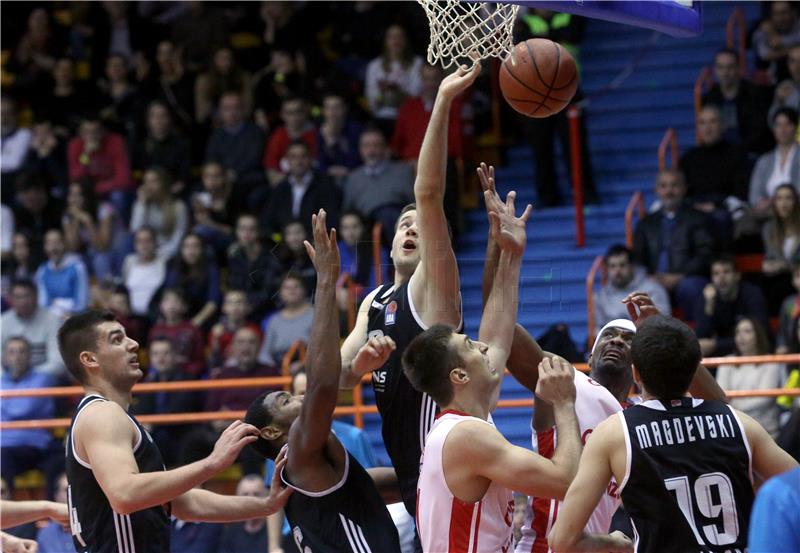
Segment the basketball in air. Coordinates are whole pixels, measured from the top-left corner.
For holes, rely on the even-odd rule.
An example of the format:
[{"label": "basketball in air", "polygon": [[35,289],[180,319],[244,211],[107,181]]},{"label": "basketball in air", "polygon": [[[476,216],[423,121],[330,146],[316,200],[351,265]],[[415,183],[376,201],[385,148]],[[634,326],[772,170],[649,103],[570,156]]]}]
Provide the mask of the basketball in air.
[{"label": "basketball in air", "polygon": [[531,118],[544,118],[557,113],[564,109],[575,94],[579,78],[575,61],[569,52],[557,43],[546,39],[534,38],[517,44],[502,64],[499,75],[500,86],[505,100],[518,112]]}]

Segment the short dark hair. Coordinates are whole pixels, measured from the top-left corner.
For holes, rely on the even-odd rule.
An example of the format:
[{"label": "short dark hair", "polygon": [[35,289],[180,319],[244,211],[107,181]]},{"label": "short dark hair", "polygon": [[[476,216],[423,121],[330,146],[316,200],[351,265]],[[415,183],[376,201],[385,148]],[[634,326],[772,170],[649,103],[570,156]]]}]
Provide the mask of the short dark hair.
[{"label": "short dark hair", "polygon": [[607,263],[609,258],[621,255],[625,255],[630,263],[632,259],[632,254],[631,250],[622,244],[615,244],[610,246],[606,252],[603,260]]},{"label": "short dark hair", "polygon": [[778,117],[782,115],[788,118],[792,124],[796,127],[798,126],[798,112],[796,109],[789,107],[781,107],[774,113],[771,120],[772,124],[774,124]]},{"label": "short dark hair", "polygon": [[30,350],[32,346],[28,338],[22,335],[15,335],[6,339],[5,343],[3,347],[3,352],[11,341],[16,341],[24,343],[28,348]]},{"label": "short dark hair", "polygon": [[86,310],[67,319],[59,330],[58,335],[59,350],[66,367],[74,378],[80,383],[84,383],[86,375],[79,358],[81,352],[93,350],[96,346],[99,338],[95,327],[105,322],[112,322],[116,321],[114,314],[109,311],[101,310]]},{"label": "short dark hair", "polygon": [[732,254],[720,253],[713,256],[709,265],[710,268],[718,264],[727,265],[731,266],[734,270],[734,271],[738,271],[735,258]]},{"label": "short dark hair", "polygon": [[656,315],[649,318],[638,328],[631,345],[631,355],[634,366],[638,372],[647,391],[658,399],[665,400],[682,397],[686,393],[702,357],[699,343],[694,333],[685,323],[666,315]]},{"label": "short dark hair", "polygon": [[394,229],[395,233],[399,225],[400,220],[405,213],[412,211],[417,209],[416,203],[409,203],[402,208],[396,220]]},{"label": "short dark hair", "polygon": [[415,337],[407,347],[402,356],[402,364],[404,373],[416,390],[426,393],[440,405],[447,405],[453,399],[453,389],[449,379],[449,373],[461,363],[460,355],[450,346],[450,338],[454,331],[449,325],[437,324]]},{"label": "short dark hair", "polygon": [[[262,393],[249,405],[245,417],[244,422],[252,425],[259,430],[268,426],[273,423],[273,418],[265,403],[266,397],[275,390],[271,390]],[[256,441],[250,445],[257,453],[266,458],[275,459],[279,453],[280,449],[275,442],[266,439],[259,435]]]},{"label": "short dark hair", "polygon": [[724,54],[733,56],[737,64],[740,62],[739,54],[735,49],[727,48],[721,48],[716,51],[714,55],[714,60],[720,55]]}]

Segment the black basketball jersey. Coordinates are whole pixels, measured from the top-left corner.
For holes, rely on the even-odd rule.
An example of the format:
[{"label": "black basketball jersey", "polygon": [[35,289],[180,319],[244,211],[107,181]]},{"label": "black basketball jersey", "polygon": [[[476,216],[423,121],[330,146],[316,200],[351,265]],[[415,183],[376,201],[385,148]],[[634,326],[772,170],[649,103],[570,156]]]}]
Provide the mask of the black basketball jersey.
[{"label": "black basketball jersey", "polygon": [[[170,518],[167,506],[158,506],[124,515],[115,512],[95,478],[90,465],[76,455],[72,438],[72,429],[84,408],[94,402],[108,400],[98,395],[85,396],[79,404],[73,417],[66,446],[66,473],[68,481],[68,502],[71,530],[76,551],[83,553],[164,553],[170,550]],[[143,473],[165,470],[159,450],[148,433],[132,415],[128,415],[138,434],[134,455],[139,471]]]},{"label": "black basketball jersey", "polygon": [[416,515],[416,492],[421,457],[426,437],[435,420],[438,408],[431,397],[414,389],[402,370],[401,355],[413,339],[427,328],[414,308],[407,281],[396,288],[391,283],[381,286],[372,301],[368,314],[368,338],[379,336],[390,336],[396,344],[396,348],[382,367],[371,374],[377,407],[382,417],[382,435],[386,449],[397,475],[406,508],[411,515]]},{"label": "black basketball jersey", "polygon": [[308,492],[294,486],[288,479],[284,470],[281,474],[283,482],[295,490],[283,509],[291,529],[291,538],[301,553],[400,553],[398,532],[388,511],[370,476],[355,458],[346,450],[345,470],[341,481],[328,490],[321,492]]},{"label": "black basketball jersey", "polygon": [[707,553],[746,552],[750,512],[754,498],[750,448],[740,420],[729,406],[721,402],[684,398],[668,401],[649,400],[618,413],[623,417],[629,468],[621,487],[621,500],[631,519],[635,549],[640,552],[674,553],[700,552]]}]

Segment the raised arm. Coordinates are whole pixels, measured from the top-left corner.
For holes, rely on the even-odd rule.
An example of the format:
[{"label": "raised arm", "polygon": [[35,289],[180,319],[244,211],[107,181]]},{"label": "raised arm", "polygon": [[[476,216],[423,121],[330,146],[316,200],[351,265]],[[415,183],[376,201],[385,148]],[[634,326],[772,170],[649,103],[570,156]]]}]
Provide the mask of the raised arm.
[{"label": "raised arm", "polygon": [[73,430],[75,441],[76,452],[87,460],[99,485],[115,511],[120,514],[127,514],[170,502],[208,479],[234,462],[245,445],[254,442],[259,431],[252,426],[236,421],[225,430],[215,444],[213,452],[206,458],[191,464],[169,471],[140,473],[133,452],[133,444],[136,438],[136,432],[130,420],[120,406],[112,402],[98,402],[86,408],[87,412]]},{"label": "raised arm", "polygon": [[422,145],[418,162],[418,171],[414,186],[414,192],[417,211],[417,225],[419,233],[420,263],[411,279],[411,292],[413,301],[425,324],[430,325],[440,323],[458,326],[461,322],[461,301],[458,268],[451,242],[443,206],[445,188],[447,157],[447,141],[449,112],[454,99],[473,83],[480,71],[478,64],[468,71],[461,68],[444,79],[440,85]]},{"label": "raised arm", "polygon": [[0,528],[5,529],[44,519],[51,519],[63,524],[68,523],[69,517],[66,504],[49,501],[18,501],[2,500],[0,503],[0,513],[2,513],[2,519],[0,522]]},{"label": "raised arm", "polygon": [[339,347],[339,315],[335,300],[335,290],[340,268],[340,261],[335,229],[331,229],[329,234],[326,228],[326,214],[323,209],[312,217],[314,245],[306,241],[305,246],[317,273],[314,314],[306,358],[306,368],[308,379],[308,386],[298,419],[291,425],[289,441],[291,445],[289,457],[290,471],[296,460],[321,457],[330,434],[333,415],[338,396],[341,367],[341,359]]},{"label": "raised arm", "polygon": [[525,225],[533,208],[529,204],[519,218],[515,218],[515,192],[510,192],[507,197],[506,208],[503,212],[489,212],[491,230],[501,250],[496,271],[491,290],[482,315],[479,333],[479,340],[487,344],[490,366],[497,370],[503,370],[510,351],[517,317],[520,269],[526,242]]}]

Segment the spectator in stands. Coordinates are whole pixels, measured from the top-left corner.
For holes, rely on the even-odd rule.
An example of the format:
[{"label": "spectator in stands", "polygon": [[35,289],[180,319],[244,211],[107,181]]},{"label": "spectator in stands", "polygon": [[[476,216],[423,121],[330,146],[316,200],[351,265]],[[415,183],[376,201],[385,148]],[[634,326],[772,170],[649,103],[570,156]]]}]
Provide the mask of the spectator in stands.
[{"label": "spectator in stands", "polygon": [[292,51],[282,48],[270,51],[269,63],[254,75],[254,96],[255,110],[254,117],[257,124],[266,132],[275,127],[278,123],[280,116],[280,107],[283,101],[292,97],[304,97],[309,87],[306,76],[300,71]]},{"label": "spectator in stands", "polygon": [[56,61],[56,57],[62,49],[63,45],[54,31],[46,7],[37,7],[31,11],[27,19],[27,28],[15,46],[13,61],[16,71],[16,87],[24,92],[36,93],[40,91],[42,86],[46,84]]},{"label": "spectator in stands", "polygon": [[202,190],[194,194],[192,198],[192,208],[195,224],[193,231],[204,239],[208,245],[212,247],[218,259],[224,259],[224,253],[233,241],[233,228],[236,214],[241,204],[241,198],[234,198],[232,184],[227,178],[224,168],[218,162],[208,162],[203,165],[201,175]]},{"label": "spectator in stands", "polygon": [[195,85],[195,118],[198,123],[202,123],[212,118],[214,108],[219,102],[224,93],[233,92],[238,93],[242,103],[242,108],[245,113],[251,113],[253,104],[252,95],[252,79],[249,73],[238,66],[232,50],[227,45],[217,49],[212,56],[209,69],[198,76]]},{"label": "spectator in stands", "polygon": [[[257,360],[260,346],[260,335],[255,331],[244,326],[235,333],[231,346],[231,356],[224,366],[211,370],[210,379],[216,379],[278,376],[280,372],[277,366],[262,364]],[[250,403],[264,390],[253,388],[237,388],[235,389],[216,389],[208,392],[206,401],[205,410],[211,412],[223,410],[246,410]]]},{"label": "spectator in stands", "polygon": [[47,259],[38,269],[34,278],[37,284],[39,305],[47,308],[56,315],[65,318],[74,313],[84,310],[88,306],[89,284],[88,270],[79,256],[66,253],[63,231],[54,228],[46,233],[44,243],[44,251]]},{"label": "spectator in stands", "polygon": [[797,341],[795,330],[796,322],[800,317],[800,263],[794,262],[791,269],[792,285],[794,289],[792,294],[786,297],[781,305],[779,313],[779,327],[776,338],[776,353],[783,354],[790,352],[790,345]]},{"label": "spectator in stands", "polygon": [[775,90],[774,98],[768,114],[768,121],[772,122],[777,111],[782,108],[791,108],[795,110],[800,110],[800,44],[788,48],[787,65],[789,77],[778,84]]},{"label": "spectator in stands", "polygon": [[[74,550],[74,544],[70,529],[63,526],[57,522],[51,520],[38,530],[36,541],[39,548],[37,553],[62,553]],[[68,504],[68,483],[66,474],[62,472],[56,479],[55,488],[53,496],[53,500],[58,503]]]},{"label": "spectator in stands", "polygon": [[313,316],[313,311],[303,279],[289,272],[283,279],[280,286],[279,298],[283,308],[269,317],[263,324],[264,332],[264,339],[258,357],[259,362],[268,365],[280,365],[284,356],[294,342],[300,340],[307,343],[309,338]]},{"label": "spectator in stands", "polygon": [[632,258],[632,252],[625,246],[618,244],[610,247],[607,251],[604,258],[607,275],[607,282],[594,297],[594,308],[595,324],[599,329],[611,320],[629,317],[626,305],[622,303],[623,299],[633,292],[640,291],[649,295],[658,309],[661,313],[671,313],[671,308],[667,291],[654,279],[648,276],[645,269],[634,264]]},{"label": "spectator in stands", "polygon": [[183,238],[179,252],[171,262],[165,282],[166,287],[181,289],[187,302],[187,310],[185,315],[189,318],[192,325],[202,329],[209,329],[217,313],[221,300],[219,268],[214,257],[206,247],[201,236],[191,233]]},{"label": "spectator in stands", "polygon": [[171,41],[165,40],[157,45],[156,54],[157,70],[150,79],[148,85],[149,97],[160,100],[168,106],[173,119],[184,132],[192,130],[194,123],[194,78],[192,73],[185,70],[180,50]]},{"label": "spectator in stands", "polygon": [[701,306],[694,318],[697,324],[696,333],[704,356],[718,356],[730,354],[735,350],[734,333],[736,322],[742,318],[748,318],[758,322],[762,327],[767,328],[768,322],[767,306],[763,293],[759,287],[741,279],[741,274],[737,271],[734,257],[727,255],[720,255],[711,262],[711,282],[702,290]]},{"label": "spectator in stands", "polygon": [[262,131],[254,124],[246,119],[246,114],[243,102],[239,92],[229,91],[222,94],[219,101],[219,114],[220,126],[214,130],[209,138],[206,150],[206,161],[215,161],[225,168],[228,180],[236,186],[236,191],[244,193],[251,186],[260,185],[263,181],[261,163],[261,158],[264,148],[264,137]]},{"label": "spectator in stands", "polygon": [[134,232],[134,253],[128,255],[123,262],[122,275],[125,284],[130,293],[130,303],[133,314],[141,316],[148,316],[151,300],[166,278],[166,257],[158,254],[156,247],[156,233],[151,227],[143,226]]},{"label": "spectator in stands", "polygon": [[38,175],[26,173],[19,176],[16,182],[16,201],[14,207],[15,230],[25,232],[30,238],[31,251],[35,256],[42,251],[45,232],[49,230],[60,228],[62,209],[54,199],[50,198],[45,183]]},{"label": "spectator in stands", "polygon": [[318,153],[317,157],[318,169],[341,182],[349,172],[356,168],[361,162],[358,143],[361,132],[361,125],[348,116],[348,108],[344,97],[338,94],[328,93],[323,97],[322,106],[322,120],[317,132]]},{"label": "spectator in stands", "polygon": [[367,67],[365,81],[365,95],[373,117],[385,136],[391,136],[398,114],[398,109],[407,96],[419,96],[421,90],[420,71],[423,63],[421,58],[415,55],[408,41],[406,30],[402,26],[395,24],[386,29],[382,54],[370,62]]},{"label": "spectator in stands", "polygon": [[230,288],[225,292],[222,308],[223,317],[212,328],[208,336],[208,343],[211,366],[220,366],[230,357],[230,345],[237,330],[243,327],[251,328],[261,334],[261,329],[255,324],[247,320],[250,310],[246,294],[243,290]]},{"label": "spectator in stands", "polygon": [[760,23],[752,38],[754,49],[760,66],[769,68],[770,76],[773,81],[782,81],[786,76],[785,58],[787,54],[787,49],[800,43],[800,25],[795,8],[790,1],[775,1],[770,4],[769,17]]},{"label": "spectator in stands", "polygon": [[126,2],[110,2],[102,4],[103,9],[101,16],[94,26],[95,30],[92,42],[92,67],[94,74],[102,71],[108,57],[114,54],[121,56],[126,63],[133,64],[136,58],[143,55],[144,50],[148,48],[154,36],[153,29],[138,17],[138,10],[132,8],[137,5]]},{"label": "spectator in stands", "polygon": [[[42,428],[18,430],[4,433],[0,450],[0,471],[7,482],[13,482],[16,476],[33,468],[42,468],[49,459],[53,438],[47,430]],[[2,390],[46,388],[54,386],[58,383],[53,376],[33,369],[31,362],[31,345],[24,336],[12,336],[3,345],[2,374]],[[7,422],[20,420],[53,418],[55,411],[54,400],[50,397],[22,397],[18,398],[5,398],[0,405],[0,421]]]},{"label": "spectator in stands", "polygon": [[282,234],[283,241],[274,249],[273,253],[280,263],[280,275],[284,275],[290,272],[302,278],[306,285],[306,290],[314,289],[316,280],[316,273],[303,244],[307,237],[304,224],[296,220],[288,223],[284,228]]},{"label": "spectator in stands", "polygon": [[51,122],[45,120],[33,123],[31,145],[25,163],[25,171],[42,177],[48,182],[54,195],[62,197],[68,182],[67,169],[66,143],[61,137],[57,135]]},{"label": "spectator in stands", "polygon": [[193,377],[200,377],[206,370],[206,364],[204,348],[204,338],[199,328],[186,319],[187,302],[182,291],[172,288],[167,288],[162,292],[159,304],[160,320],[150,329],[148,343],[160,338],[164,338],[172,342],[177,364],[181,371]]},{"label": "spectator in stands", "polygon": [[162,167],[169,172],[174,180],[173,188],[175,192],[181,192],[188,186],[191,175],[191,154],[190,145],[187,139],[173,128],[171,114],[167,104],[160,100],[154,100],[147,109],[146,118],[146,133],[143,140],[134,143],[134,153],[133,157],[134,167],[141,172],[150,167]]},{"label": "spectator in stands", "polygon": [[145,344],[147,339],[149,328],[148,320],[144,317],[132,313],[131,302],[129,290],[126,286],[119,284],[112,289],[108,300],[107,309],[113,313],[116,319],[125,329],[128,336],[135,340],[140,344]]},{"label": "spectator in stands", "polygon": [[273,187],[282,181],[289,170],[288,161],[285,157],[290,145],[297,140],[305,141],[309,147],[312,157],[316,158],[318,148],[316,130],[309,120],[308,115],[308,107],[302,98],[294,97],[285,99],[281,106],[281,118],[284,124],[273,132],[263,152],[262,163],[269,181]]},{"label": "spectator in stands", "polygon": [[267,235],[273,235],[294,219],[305,222],[307,235],[311,233],[310,223],[312,215],[324,208],[331,226],[338,226],[338,215],[341,198],[339,189],[330,177],[313,169],[313,157],[308,144],[302,140],[296,140],[288,146],[284,157],[287,167],[287,176],[273,189],[262,223],[264,229]]},{"label": "spectator in stands", "polygon": [[767,112],[771,98],[771,90],[754,84],[744,78],[741,73],[739,56],[736,51],[729,49],[720,49],[714,56],[714,73],[717,81],[703,98],[703,106],[714,105],[719,108],[724,131],[724,137],[729,143],[741,145],[750,153],[760,154],[772,147],[772,141],[767,124]]},{"label": "spectator in stands", "polygon": [[[716,378],[719,385],[726,391],[773,389],[783,387],[785,368],[781,363],[768,363],[732,365],[719,365]],[[763,326],[756,319],[740,318],[735,327],[735,354],[739,356],[769,355],[769,342]],[[744,412],[759,422],[773,437],[777,437],[779,426],[778,421],[779,409],[774,397],[731,398],[731,406]]]},{"label": "spectator in stands", "polygon": [[[263,550],[268,541],[266,518],[259,518],[237,523],[226,524],[217,553],[251,553]],[[267,497],[267,489],[260,474],[250,474],[242,477],[236,488],[236,496],[259,497]]]},{"label": "spectator in stands", "polygon": [[110,276],[113,271],[111,245],[115,237],[123,238],[125,225],[119,218],[110,202],[102,201],[98,203],[92,183],[88,179],[69,185],[67,197],[67,206],[61,221],[67,250],[82,255],[91,268],[93,276],[100,279]]},{"label": "spectator in stands", "polygon": [[723,123],[720,109],[715,105],[705,105],[698,115],[698,129],[700,137],[700,145],[690,148],[680,159],[679,166],[686,179],[688,201],[696,209],[709,215],[714,224],[713,229],[720,249],[726,249],[733,236],[732,212],[741,212],[746,198],[750,168],[744,148],[730,143],[723,136]]},{"label": "spectator in stands", "polygon": [[15,280],[25,279],[29,280],[33,278],[35,272],[39,265],[40,261],[31,251],[30,240],[25,232],[17,232],[12,234],[12,241],[11,252],[3,258],[0,274],[2,294],[2,299],[5,301],[10,292],[12,284]]},{"label": "spectator in stands", "polygon": [[778,185],[773,198],[772,214],[763,228],[763,242],[765,246],[765,255],[762,266],[762,270],[766,278],[765,285],[770,313],[775,313],[784,299],[792,293],[791,274],[791,267],[800,261],[800,196],[796,188],[791,184]]},{"label": "spectator in stands", "polygon": [[414,202],[414,174],[409,164],[391,161],[388,148],[383,134],[378,129],[372,128],[364,131],[361,136],[359,146],[364,165],[351,172],[346,178],[343,187],[343,211],[357,210],[366,220],[382,223],[384,242],[390,245],[396,221],[404,205]]},{"label": "spectator in stands", "polygon": [[150,168],[144,172],[142,183],[138,190],[130,222],[130,231],[135,232],[141,228],[147,226],[155,231],[158,247],[158,255],[167,259],[175,255],[179,249],[181,240],[188,228],[188,211],[184,202],[174,197],[172,189],[173,184],[167,172],[161,168]]},{"label": "spectator in stands", "polygon": [[764,218],[769,214],[772,203],[772,198],[778,186],[782,184],[790,183],[800,190],[800,156],[796,136],[798,124],[798,112],[790,108],[782,108],[776,112],[773,118],[772,130],[775,137],[776,147],[771,151],[759,157],[752,174],[749,187],[749,202],[757,218]]},{"label": "spectator in stands", "polygon": [[245,213],[238,216],[236,227],[236,240],[228,252],[228,288],[243,290],[247,295],[247,301],[251,309],[251,319],[260,321],[264,315],[273,305],[272,299],[277,289],[277,285],[280,273],[280,263],[270,250],[264,246],[259,236],[258,221],[254,215]]},{"label": "spectator in stands", "polygon": [[[184,413],[201,411],[204,403],[204,396],[203,392],[183,391],[173,392],[162,391],[140,395],[133,409],[135,415]],[[178,365],[173,343],[165,337],[156,337],[148,344],[148,358],[149,366],[145,381],[162,383],[187,381],[193,377],[183,372]],[[175,425],[156,425],[149,430],[164,460],[165,467],[176,466],[182,439],[193,429],[192,425],[179,424]]]},{"label": "spectator in stands", "polygon": [[[375,279],[375,272],[373,254],[373,245],[369,236],[363,219],[357,211],[347,211],[340,218],[338,241],[341,263],[341,274],[348,274],[354,282],[367,289],[374,289],[378,284]],[[380,262],[388,266],[390,262],[384,248],[381,248],[382,256]]]},{"label": "spectator in stands", "polygon": [[82,116],[92,109],[96,108],[97,92],[92,86],[84,82],[76,83],[75,74],[75,66],[73,60],[67,57],[57,59],[53,68],[51,88],[46,92],[37,104],[37,117],[49,120],[54,124],[57,133],[63,136],[73,135],[82,122]]},{"label": "spectator in stands", "polygon": [[122,217],[127,218],[130,209],[132,180],[125,140],[119,134],[108,132],[104,129],[102,122],[95,116],[86,116],[81,121],[78,136],[68,142],[68,168],[70,181],[74,182],[86,178],[92,180],[99,198],[108,198]]},{"label": "spectator in stands", "polygon": [[684,204],[686,188],[683,174],[676,170],[662,170],[657,174],[655,191],[661,205],[658,211],[648,215],[637,224],[634,234],[633,258],[636,263],[643,266],[671,295],[673,306],[680,308],[684,317],[691,319],[702,302],[699,298],[707,281],[708,268],[713,249],[713,239],[708,230],[708,223],[705,216]]},{"label": "spectator in stands", "polygon": [[172,29],[172,38],[175,44],[179,46],[185,59],[188,70],[195,72],[206,66],[214,51],[224,45],[228,39],[228,30],[224,14],[217,8],[202,2],[196,2],[188,4],[189,9],[177,18]]},{"label": "spectator in stands", "polygon": [[59,352],[57,336],[61,321],[48,310],[39,306],[37,300],[37,288],[31,280],[21,279],[13,282],[9,297],[11,308],[2,314],[0,321],[2,328],[2,342],[4,347],[9,338],[15,336],[24,336],[30,349],[30,363],[37,372],[51,375],[56,378],[62,377],[66,371]]},{"label": "spectator in stands", "polygon": [[[24,163],[31,147],[32,134],[30,129],[19,126],[18,121],[17,105],[15,100],[7,96],[3,96],[0,102],[0,128],[2,136],[2,150],[0,154],[0,170],[2,174],[2,178],[5,183],[13,182],[19,171],[23,169]],[[7,200],[10,194],[4,192],[3,201]],[[7,185],[2,188],[7,187],[9,191],[13,191],[13,187]]]},{"label": "spectator in stands", "polygon": [[129,61],[125,56],[115,52],[108,57],[105,62],[105,78],[98,80],[100,114],[107,127],[125,136],[130,145],[137,141],[143,99],[137,86],[129,82]]}]

